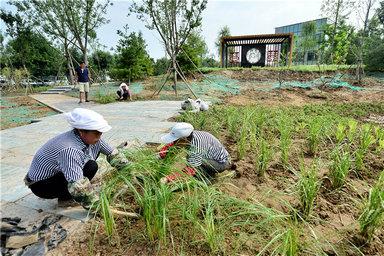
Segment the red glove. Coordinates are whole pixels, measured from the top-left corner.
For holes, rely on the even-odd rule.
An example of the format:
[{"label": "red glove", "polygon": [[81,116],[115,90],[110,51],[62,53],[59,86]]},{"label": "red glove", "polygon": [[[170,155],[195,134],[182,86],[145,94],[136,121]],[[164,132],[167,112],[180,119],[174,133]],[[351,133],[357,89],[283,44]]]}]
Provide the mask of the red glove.
[{"label": "red glove", "polygon": [[[182,176],[183,175],[179,172],[176,172],[166,176],[163,178],[165,183],[168,183],[173,181]],[[186,167],[181,171],[184,172],[186,175],[191,176],[195,176],[196,174],[196,170],[192,167]]]},{"label": "red glove", "polygon": [[174,144],[175,143],[171,142],[160,149],[159,156],[162,159],[164,159],[166,156],[170,147],[172,147]]}]

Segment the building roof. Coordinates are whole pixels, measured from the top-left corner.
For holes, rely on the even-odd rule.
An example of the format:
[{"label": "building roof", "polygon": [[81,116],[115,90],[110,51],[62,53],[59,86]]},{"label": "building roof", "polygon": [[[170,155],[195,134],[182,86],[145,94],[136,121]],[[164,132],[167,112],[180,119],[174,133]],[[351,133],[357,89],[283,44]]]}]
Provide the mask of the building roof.
[{"label": "building roof", "polygon": [[324,17],[326,18],[322,18],[311,20],[300,22],[295,23],[291,24],[289,24],[281,26],[275,27],[275,29],[279,28],[283,28],[284,27],[296,25],[306,23],[318,21],[322,20],[326,20],[324,21],[327,22],[328,18]]},{"label": "building roof", "polygon": [[222,43],[229,45],[236,45],[257,44],[280,44],[294,35],[293,33],[282,33],[280,34],[265,34],[253,35],[231,36],[223,37],[222,39]]}]

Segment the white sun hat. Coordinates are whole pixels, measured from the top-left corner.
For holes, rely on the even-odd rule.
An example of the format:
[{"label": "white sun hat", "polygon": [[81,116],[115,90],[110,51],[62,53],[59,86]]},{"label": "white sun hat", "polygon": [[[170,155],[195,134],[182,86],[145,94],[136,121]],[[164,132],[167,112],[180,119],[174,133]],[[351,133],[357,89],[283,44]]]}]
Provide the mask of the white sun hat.
[{"label": "white sun hat", "polygon": [[190,135],[194,129],[194,128],[191,124],[182,122],[174,125],[169,133],[161,137],[161,140],[165,143],[170,143],[175,141],[181,138],[185,138],[189,136],[191,136]]},{"label": "white sun hat", "polygon": [[108,123],[103,117],[103,116],[94,111],[88,109],[80,108],[76,108],[72,111],[64,114],[69,124],[74,128],[86,130],[93,130],[98,131],[103,133],[108,131],[112,128],[111,127]]}]

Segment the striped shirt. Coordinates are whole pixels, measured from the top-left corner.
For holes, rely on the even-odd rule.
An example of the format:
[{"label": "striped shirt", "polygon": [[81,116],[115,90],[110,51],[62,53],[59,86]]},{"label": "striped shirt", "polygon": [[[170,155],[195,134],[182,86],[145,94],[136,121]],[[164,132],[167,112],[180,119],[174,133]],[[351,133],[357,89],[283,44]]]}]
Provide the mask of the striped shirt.
[{"label": "striped shirt", "polygon": [[192,136],[190,147],[187,158],[187,160],[190,166],[195,167],[201,166],[204,160],[213,160],[219,163],[225,163],[228,159],[229,154],[225,148],[220,142],[220,141],[208,132],[200,131],[193,131]]},{"label": "striped shirt", "polygon": [[79,180],[83,178],[83,168],[87,161],[92,160],[96,160],[99,154],[102,153],[106,155],[110,155],[114,149],[101,139],[95,145],[86,145],[81,139],[76,130],[71,130],[52,138],[37,151],[32,161],[28,174],[29,179],[33,181],[40,181],[51,177],[60,172],[62,172],[68,182],[71,182]]}]

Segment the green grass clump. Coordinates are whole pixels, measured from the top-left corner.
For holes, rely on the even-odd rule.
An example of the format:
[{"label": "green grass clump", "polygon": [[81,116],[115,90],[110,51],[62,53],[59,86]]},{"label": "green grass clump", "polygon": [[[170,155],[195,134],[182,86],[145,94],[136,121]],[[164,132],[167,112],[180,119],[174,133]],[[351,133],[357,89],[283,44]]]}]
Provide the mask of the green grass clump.
[{"label": "green grass clump", "polygon": [[320,144],[322,136],[323,129],[323,125],[324,121],[322,118],[312,118],[308,124],[308,138],[309,152],[311,155],[315,155],[317,153],[319,144]]},{"label": "green grass clump", "polygon": [[261,177],[265,177],[265,172],[268,168],[272,159],[273,154],[273,150],[269,142],[271,142],[263,137],[262,136],[258,142],[258,146],[256,151],[255,166],[256,171],[257,169],[257,174]]},{"label": "green grass clump", "polygon": [[300,171],[298,183],[297,185],[298,189],[299,198],[301,205],[301,211],[303,219],[308,219],[313,209],[315,200],[317,196],[318,191],[320,187],[320,183],[317,176],[318,172],[318,168],[316,163],[313,163],[310,168],[306,168],[303,161],[300,165]]},{"label": "green grass clump", "polygon": [[370,190],[368,200],[366,201],[364,209],[358,220],[360,225],[360,233],[367,241],[371,240],[374,234],[375,230],[382,226],[384,218],[384,171],[382,171],[378,180],[372,189]]},{"label": "green grass clump", "polygon": [[283,241],[281,251],[281,255],[290,256],[294,256],[298,254],[299,245],[298,238],[297,230],[296,229],[291,227],[292,228],[287,229],[283,236]]},{"label": "green grass clump", "polygon": [[330,169],[329,175],[332,183],[332,187],[335,189],[342,187],[345,182],[345,180],[350,170],[352,162],[350,154],[348,151],[343,151],[342,148],[338,147],[331,153],[331,157],[333,161],[331,166]]},{"label": "green grass clump", "polygon": [[116,95],[112,93],[102,93],[101,91],[97,91],[94,98],[95,102],[103,104],[107,104],[109,103],[116,102]]},{"label": "green grass clump", "polygon": [[359,140],[359,144],[357,149],[355,152],[355,161],[356,169],[359,171],[363,170],[364,166],[364,159],[368,151],[368,149],[371,145],[375,143],[375,138],[372,134],[371,132],[372,128],[370,124],[364,124],[361,128],[361,132]]},{"label": "green grass clump", "polygon": [[290,147],[292,143],[292,132],[293,126],[291,120],[288,116],[284,115],[282,115],[278,121],[279,122],[278,127],[278,128],[280,135],[280,142],[281,160],[283,167],[287,167],[289,163],[288,162],[289,157]]}]

